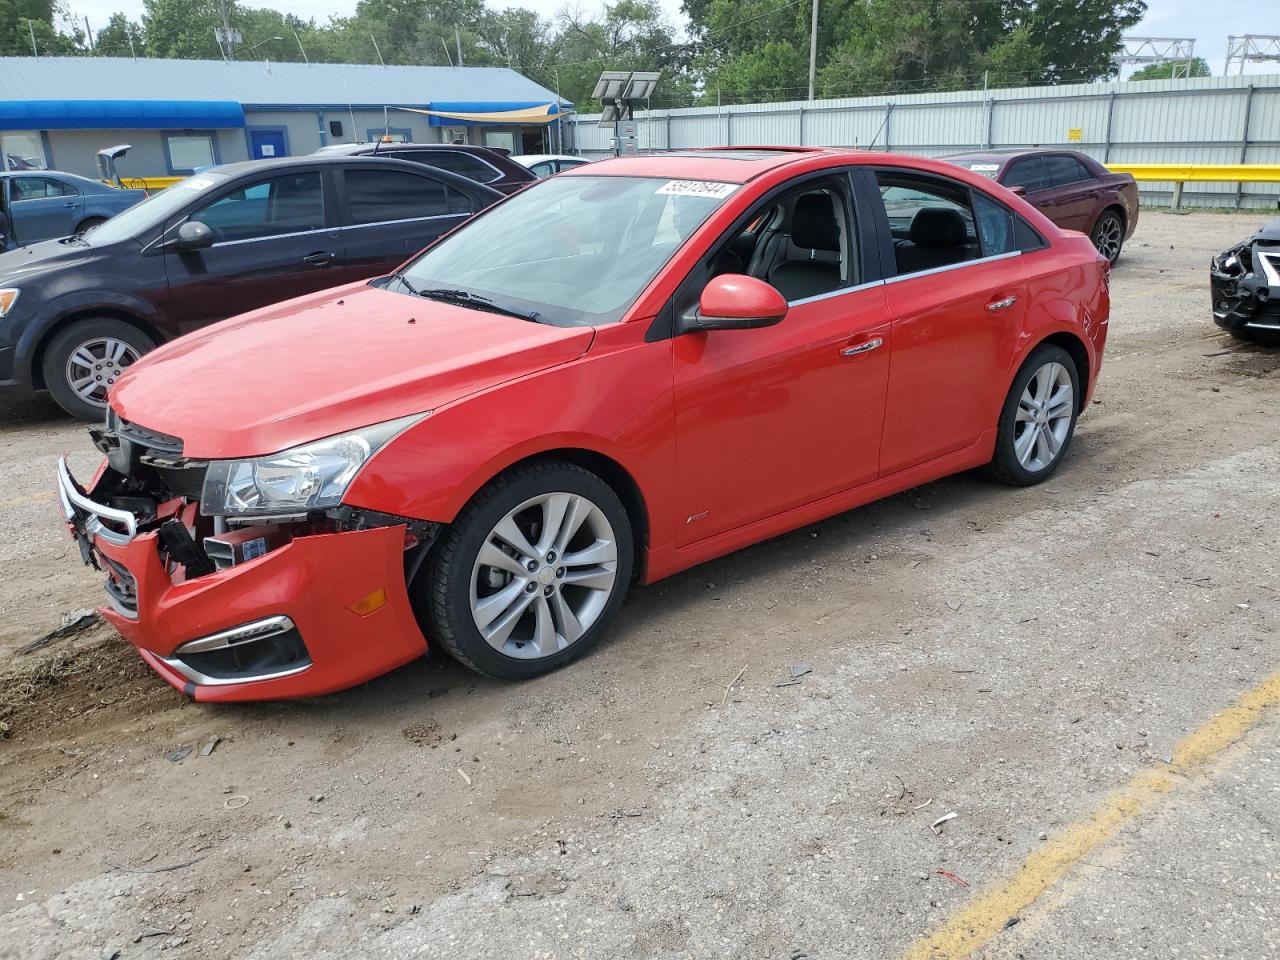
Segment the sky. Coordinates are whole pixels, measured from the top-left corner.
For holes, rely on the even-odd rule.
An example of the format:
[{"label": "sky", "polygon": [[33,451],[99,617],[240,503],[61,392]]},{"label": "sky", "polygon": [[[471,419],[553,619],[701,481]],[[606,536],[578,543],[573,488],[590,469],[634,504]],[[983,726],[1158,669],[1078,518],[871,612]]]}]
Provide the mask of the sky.
[{"label": "sky", "polygon": [[[1148,13],[1144,21],[1129,32],[1136,36],[1195,38],[1195,54],[1206,59],[1214,76],[1223,73],[1228,34],[1280,34],[1280,0],[1148,0]],[[323,21],[332,15],[347,15],[354,11],[355,0],[246,0],[247,5],[273,7],[282,11]],[[69,0],[70,8],[82,18],[87,15],[95,32],[118,9],[134,19],[141,19],[143,0]],[[551,18],[566,6],[566,0],[514,0],[510,3],[486,0],[495,9],[516,5],[530,8]],[[1246,73],[1280,73],[1280,63],[1246,64]],[[682,22],[679,0],[659,0],[675,23]],[[586,13],[604,6],[589,0],[574,1]],[[1131,73],[1136,68],[1128,67],[1124,74]]]}]

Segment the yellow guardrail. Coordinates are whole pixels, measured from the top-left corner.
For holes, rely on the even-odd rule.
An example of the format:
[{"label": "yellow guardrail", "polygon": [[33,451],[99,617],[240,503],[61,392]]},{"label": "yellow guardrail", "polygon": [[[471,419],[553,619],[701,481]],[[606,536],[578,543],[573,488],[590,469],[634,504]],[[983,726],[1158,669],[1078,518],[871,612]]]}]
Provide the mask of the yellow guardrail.
[{"label": "yellow guardrail", "polygon": [[121,177],[122,183],[125,188],[134,189],[145,189],[151,191],[162,190],[175,184],[186,178],[177,176],[169,177]]},{"label": "yellow guardrail", "polygon": [[1138,181],[1172,182],[1174,186],[1172,207],[1177,210],[1180,206],[1184,182],[1280,183],[1280,165],[1254,164],[1190,164],[1168,163],[1138,164],[1118,164],[1108,163],[1107,168],[1113,172],[1130,174]]}]

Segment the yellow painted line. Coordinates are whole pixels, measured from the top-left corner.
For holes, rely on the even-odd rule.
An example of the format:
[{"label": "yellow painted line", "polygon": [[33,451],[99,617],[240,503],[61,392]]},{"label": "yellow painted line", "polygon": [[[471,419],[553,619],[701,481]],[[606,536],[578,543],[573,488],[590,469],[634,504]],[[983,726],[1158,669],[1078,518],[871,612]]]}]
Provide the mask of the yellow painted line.
[{"label": "yellow painted line", "polygon": [[902,955],[902,960],[964,960],[983,947],[1006,927],[1007,921],[1023,912],[1082,860],[1112,840],[1121,828],[1153,807],[1164,795],[1169,794],[1259,723],[1265,710],[1280,705],[1280,672],[1261,682],[1180,742],[1174,751],[1171,765],[1139,771],[1125,785],[1111,792],[1087,819],[1074,823],[1029,856],[1015,873],[1004,882],[981,893],[937,930],[914,944]]},{"label": "yellow painted line", "polygon": [[5,508],[30,503],[52,500],[56,495],[54,491],[48,491],[24,495],[6,500],[0,501],[0,508]]}]

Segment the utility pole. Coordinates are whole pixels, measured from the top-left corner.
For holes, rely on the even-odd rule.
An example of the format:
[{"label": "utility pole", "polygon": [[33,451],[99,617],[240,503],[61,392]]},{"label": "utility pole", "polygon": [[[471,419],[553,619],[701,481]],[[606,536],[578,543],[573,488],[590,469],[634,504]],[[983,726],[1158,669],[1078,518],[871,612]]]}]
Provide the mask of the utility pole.
[{"label": "utility pole", "polygon": [[460,31],[459,25],[455,24],[455,39],[457,51],[457,65],[460,67],[464,65],[463,54],[461,46]]},{"label": "utility pole", "polygon": [[28,23],[33,53],[33,57],[38,58],[39,54],[34,31],[34,22],[28,18]]},{"label": "utility pole", "polygon": [[224,58],[230,60],[234,60],[235,46],[229,20],[229,14],[227,0],[220,0],[219,4],[225,40]]},{"label": "utility pole", "polygon": [[816,60],[818,25],[818,10],[819,0],[812,0],[811,32],[810,43],[809,65],[808,100],[813,102],[815,95]]},{"label": "utility pole", "polygon": [[95,52],[95,47],[93,35],[90,25],[89,18],[85,15],[84,20],[86,30],[86,34],[91,53]]},{"label": "utility pole", "polygon": [[291,28],[297,44],[306,64],[309,65],[309,59],[307,56],[305,49],[301,43],[299,36],[296,30]]}]

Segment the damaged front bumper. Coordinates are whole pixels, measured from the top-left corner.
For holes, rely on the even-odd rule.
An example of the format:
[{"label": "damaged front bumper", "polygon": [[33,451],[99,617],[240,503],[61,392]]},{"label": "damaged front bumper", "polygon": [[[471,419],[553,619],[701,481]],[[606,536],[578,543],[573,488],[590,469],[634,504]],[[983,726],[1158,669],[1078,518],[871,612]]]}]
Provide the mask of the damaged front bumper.
[{"label": "damaged front bumper", "polygon": [[366,681],[425,653],[427,645],[411,608],[407,585],[437,529],[435,524],[341,509],[328,515],[214,531],[212,519],[200,517],[196,500],[162,493],[154,498],[104,462],[86,491],[76,482],[64,460],[58,461],[57,488],[62,513],[86,563],[105,572],[108,606],[101,612],[167,682],[200,701],[240,701],[291,698],[328,693]]},{"label": "damaged front bumper", "polygon": [[1213,314],[1215,322],[1226,329],[1263,335],[1280,336],[1280,218],[1270,222],[1249,239],[1223,252],[1211,260],[1210,273]]}]

